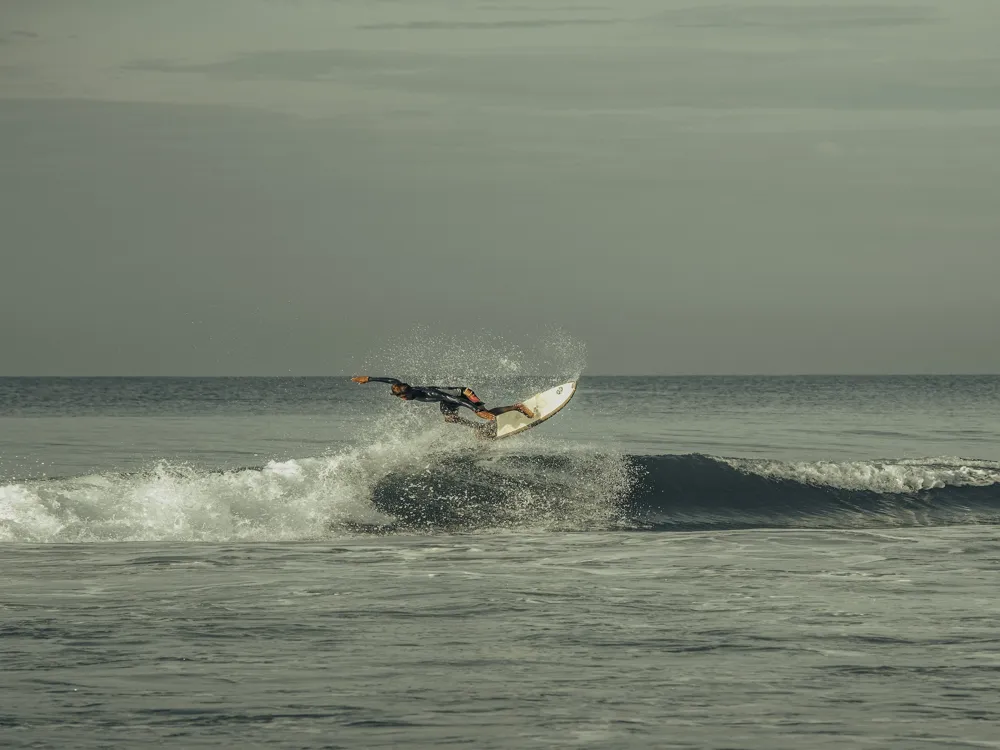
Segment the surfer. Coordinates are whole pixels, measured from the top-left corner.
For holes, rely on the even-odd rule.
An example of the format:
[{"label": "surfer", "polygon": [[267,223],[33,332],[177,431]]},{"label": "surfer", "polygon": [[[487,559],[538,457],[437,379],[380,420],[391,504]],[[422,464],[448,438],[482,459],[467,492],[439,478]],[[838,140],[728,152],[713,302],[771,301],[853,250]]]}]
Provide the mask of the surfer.
[{"label": "surfer", "polygon": [[393,395],[403,400],[438,403],[445,420],[452,423],[461,423],[473,426],[477,425],[460,417],[458,413],[461,407],[468,408],[484,420],[494,421],[498,415],[516,410],[531,419],[535,416],[531,409],[520,403],[487,409],[485,405],[469,387],[439,386],[414,386],[394,378],[385,378],[365,376],[355,376],[352,381],[361,384],[372,382],[381,382],[390,384]]}]

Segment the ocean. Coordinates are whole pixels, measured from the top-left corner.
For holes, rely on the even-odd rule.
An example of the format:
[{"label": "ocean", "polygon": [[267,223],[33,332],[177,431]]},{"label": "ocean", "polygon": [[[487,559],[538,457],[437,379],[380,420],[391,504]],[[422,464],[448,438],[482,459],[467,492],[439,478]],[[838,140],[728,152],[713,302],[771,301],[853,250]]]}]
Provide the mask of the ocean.
[{"label": "ocean", "polygon": [[[345,378],[0,378],[0,636],[0,743],[6,748],[133,748],[145,743],[181,747],[355,748],[359,747],[830,748],[1000,747],[1000,376],[584,377],[567,409],[532,431],[496,443],[476,440],[469,429],[444,423],[435,406],[392,399],[383,384],[356,385]],[[513,402],[566,376],[485,373],[469,385],[492,406]]]}]

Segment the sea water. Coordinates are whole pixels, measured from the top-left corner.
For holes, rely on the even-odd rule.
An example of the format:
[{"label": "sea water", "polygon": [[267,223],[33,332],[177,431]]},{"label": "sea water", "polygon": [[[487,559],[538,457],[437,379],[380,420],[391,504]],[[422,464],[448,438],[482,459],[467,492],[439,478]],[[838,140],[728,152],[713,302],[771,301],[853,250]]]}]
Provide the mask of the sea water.
[{"label": "sea water", "polygon": [[[1000,747],[1000,573],[1000,376],[831,377],[582,377],[579,392],[561,414],[530,432],[492,444],[443,421],[433,405],[400,402],[381,385],[358,386],[343,378],[0,378],[0,743],[5,747],[134,747],[144,742],[189,747],[653,747]],[[512,370],[468,384],[493,407],[523,398],[568,374],[528,375]]]}]

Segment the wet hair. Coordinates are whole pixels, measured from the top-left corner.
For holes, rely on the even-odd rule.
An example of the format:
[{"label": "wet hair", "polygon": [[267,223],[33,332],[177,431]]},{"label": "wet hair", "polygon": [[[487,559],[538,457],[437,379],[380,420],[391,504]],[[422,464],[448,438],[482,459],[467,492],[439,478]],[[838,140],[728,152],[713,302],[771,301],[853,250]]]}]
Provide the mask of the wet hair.
[{"label": "wet hair", "polygon": [[391,390],[394,395],[400,395],[404,394],[409,391],[410,387],[408,384],[402,383],[394,384],[391,386]]}]

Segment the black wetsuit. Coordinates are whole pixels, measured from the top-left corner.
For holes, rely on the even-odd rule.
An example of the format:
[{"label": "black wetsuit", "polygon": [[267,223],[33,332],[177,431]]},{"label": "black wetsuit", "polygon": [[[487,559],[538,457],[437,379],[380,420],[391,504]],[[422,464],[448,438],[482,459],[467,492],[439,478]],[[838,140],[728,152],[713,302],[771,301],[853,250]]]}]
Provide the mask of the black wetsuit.
[{"label": "black wetsuit", "polygon": [[482,402],[474,402],[463,393],[467,390],[472,390],[464,387],[440,386],[413,386],[394,378],[369,377],[368,382],[383,382],[392,385],[406,385],[408,389],[397,397],[407,400],[435,403],[439,403],[441,411],[446,415],[453,415],[457,413],[459,407],[464,407],[476,412],[483,410],[487,408]]}]

